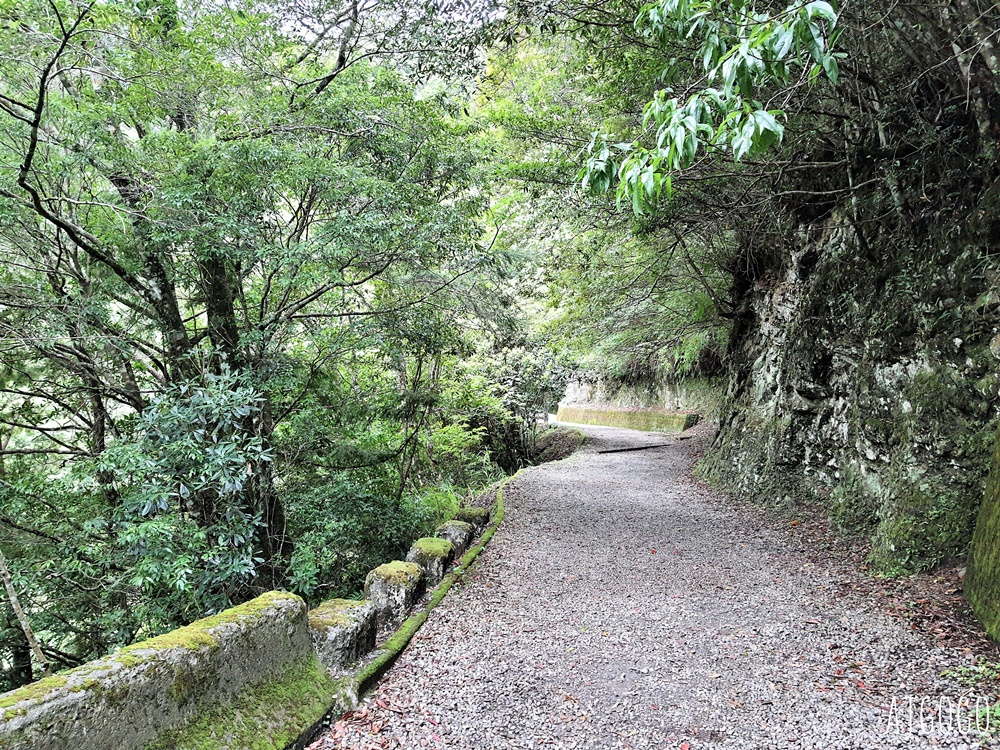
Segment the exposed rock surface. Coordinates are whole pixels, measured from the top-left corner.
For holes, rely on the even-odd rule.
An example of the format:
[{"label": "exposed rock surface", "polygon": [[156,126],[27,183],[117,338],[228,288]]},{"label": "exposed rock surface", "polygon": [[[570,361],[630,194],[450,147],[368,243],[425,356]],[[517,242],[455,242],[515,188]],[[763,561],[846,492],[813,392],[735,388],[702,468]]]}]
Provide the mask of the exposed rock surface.
[{"label": "exposed rock surface", "polygon": [[720,412],[720,431],[706,462],[707,474],[727,487],[767,502],[791,503],[808,498],[828,505],[833,521],[846,530],[872,538],[874,565],[885,572],[920,570],[964,554],[973,533],[996,432],[1000,381],[989,345],[1000,325],[1000,300],[990,293],[996,259],[986,247],[938,244],[931,238],[918,245],[894,248],[894,256],[878,267],[866,256],[846,215],[836,211],[826,222],[802,227],[785,251],[776,254],[746,282],[739,301],[745,312],[734,331],[730,359],[733,372]]},{"label": "exposed rock surface", "polygon": [[309,620],[310,632],[315,650],[321,662],[328,668],[336,668],[349,665],[374,647],[377,630],[377,615],[375,606],[370,601],[359,601],[340,599],[335,599],[323,603],[309,612]]},{"label": "exposed rock surface", "polygon": [[965,596],[972,604],[978,617],[991,637],[1000,643],[1000,442],[996,450],[969,558],[964,590]]},{"label": "exposed rock surface", "polygon": [[[809,495],[828,505],[835,522],[872,540],[871,562],[883,572],[922,570],[964,555],[973,536],[996,431],[1000,388],[1000,293],[1000,162],[996,159],[1000,126],[1000,61],[995,40],[1000,18],[998,3],[961,2],[845,3],[839,8],[840,52],[856,66],[833,87],[820,89],[787,123],[786,164],[771,181],[775,161],[758,173],[758,185],[740,196],[723,224],[735,252],[724,264],[733,281],[721,310],[731,322],[730,375],[710,470],[727,485],[766,500],[793,503]],[[1000,599],[1000,573],[997,569],[989,596]],[[1000,529],[992,526],[990,543],[995,550]]]},{"label": "exposed rock surface", "polygon": [[538,464],[565,459],[574,453],[583,444],[585,437],[581,431],[573,427],[556,425],[542,432],[536,437],[530,456],[532,464]]},{"label": "exposed rock surface", "polygon": [[[919,709],[946,695],[957,700],[967,689],[940,674],[971,659],[961,651],[938,648],[865,601],[838,596],[831,571],[787,544],[787,538],[764,527],[691,478],[695,440],[644,451],[598,455],[596,450],[658,444],[664,438],[621,430],[589,428],[586,448],[566,461],[532,468],[505,491],[506,518],[469,578],[444,600],[361,709],[339,722],[312,748],[447,748],[457,750],[542,747],[663,750],[678,748],[858,750],[980,747],[976,731],[959,732]],[[906,712],[911,695],[918,700],[913,721]]]},{"label": "exposed rock surface", "polygon": [[714,417],[724,384],[720,378],[697,378],[676,382],[642,382],[629,385],[613,382],[598,373],[577,373],[576,379],[569,383],[561,403],[572,406],[605,406],[615,408],[647,408],[694,412]]},{"label": "exposed rock surface", "polygon": [[490,510],[486,508],[473,506],[458,509],[454,515],[453,520],[462,521],[470,524],[476,529],[476,533],[480,532],[488,525],[490,518]]},{"label": "exposed rock surface", "polygon": [[424,572],[420,566],[411,562],[394,561],[380,566],[368,574],[365,585],[365,598],[373,604],[377,613],[379,625],[398,623],[403,619],[423,592],[425,588]]},{"label": "exposed rock surface", "polygon": [[475,535],[475,530],[472,525],[463,521],[451,520],[444,523],[437,529],[435,533],[437,537],[448,540],[453,546],[456,559],[460,558],[468,548]]},{"label": "exposed rock surface", "polygon": [[442,580],[448,567],[455,558],[455,549],[451,542],[443,538],[425,537],[415,541],[407,555],[407,562],[417,563],[423,571],[427,587],[434,586]]}]

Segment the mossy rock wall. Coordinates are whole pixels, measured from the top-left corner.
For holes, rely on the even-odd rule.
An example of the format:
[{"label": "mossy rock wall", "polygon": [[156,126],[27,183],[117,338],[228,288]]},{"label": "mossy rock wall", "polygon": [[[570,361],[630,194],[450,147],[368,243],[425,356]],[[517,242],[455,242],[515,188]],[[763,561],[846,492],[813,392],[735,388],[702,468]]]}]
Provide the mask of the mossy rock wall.
[{"label": "mossy rock wall", "polygon": [[1000,642],[1000,440],[994,451],[991,470],[971,549],[967,574],[965,580],[965,594],[990,636]]},{"label": "mossy rock wall", "polygon": [[556,425],[549,428],[537,436],[530,454],[530,458],[533,463],[543,463],[560,460],[567,458],[577,451],[585,442],[586,434],[577,428]]},{"label": "mossy rock wall", "polygon": [[[69,747],[90,750],[142,750],[147,747],[204,750],[211,748],[257,748],[261,750],[280,750],[285,736],[290,741],[326,712],[334,691],[328,675],[319,667],[311,644],[305,602],[292,594],[272,592],[240,606],[159,637],[127,647],[110,656],[0,696],[0,749],[5,750],[64,750]],[[239,738],[248,736],[241,726],[251,716],[256,744],[240,744]],[[275,699],[287,689],[296,693],[295,701]],[[215,717],[210,727],[205,724],[205,717]]]},{"label": "mossy rock wall", "polygon": [[805,501],[827,506],[836,527],[872,541],[871,564],[879,573],[902,574],[961,559],[969,548],[990,462],[1000,400],[996,352],[1000,353],[1000,299],[991,289],[1000,260],[957,234],[947,241],[932,236],[910,246],[899,244],[874,259],[866,257],[846,216],[836,212],[824,223],[802,227],[745,288],[737,305],[748,311],[734,328],[729,355],[732,376],[719,415],[720,428],[700,471],[722,487],[767,503],[793,507]]},{"label": "mossy rock wall", "polygon": [[647,409],[665,411],[688,411],[700,413],[709,418],[714,418],[725,389],[724,378],[693,377],[680,380],[623,384],[598,374],[585,374],[569,383],[561,404],[572,406],[618,409]]},{"label": "mossy rock wall", "polygon": [[475,527],[471,524],[464,521],[453,519],[444,523],[436,530],[435,535],[440,538],[448,540],[452,545],[455,551],[456,558],[460,558],[475,537],[476,531]]},{"label": "mossy rock wall", "polygon": [[382,565],[370,572],[365,581],[365,599],[371,602],[376,609],[379,625],[392,624],[398,625],[406,616],[425,589],[425,576],[421,567],[413,562],[395,561]]},{"label": "mossy rock wall", "polygon": [[677,432],[683,431],[697,424],[700,418],[698,414],[670,413],[654,410],[630,410],[579,406],[560,404],[557,415],[557,421],[562,422],[600,426],[618,427],[644,431]]},{"label": "mossy rock wall", "polygon": [[336,599],[325,602],[309,613],[310,629],[314,647],[320,662],[328,668],[337,669],[346,666],[355,661],[374,647],[377,633],[377,616],[374,605],[367,601]]}]

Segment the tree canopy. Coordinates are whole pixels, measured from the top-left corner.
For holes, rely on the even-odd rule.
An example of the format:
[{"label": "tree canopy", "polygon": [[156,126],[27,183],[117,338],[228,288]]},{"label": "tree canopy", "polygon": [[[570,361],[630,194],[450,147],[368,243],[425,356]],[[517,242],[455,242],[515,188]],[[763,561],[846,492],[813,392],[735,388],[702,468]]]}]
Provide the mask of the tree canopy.
[{"label": "tree canopy", "polygon": [[[403,3],[87,3],[71,1],[0,4],[0,212],[2,340],[0,359],[0,539],[52,663],[65,665],[219,609],[274,586],[290,586],[308,596],[356,591],[360,577],[453,507],[462,493],[521,461],[537,412],[546,410],[553,368],[524,372],[518,352],[528,334],[507,305],[510,261],[490,240],[482,128],[467,116],[464,91],[430,77],[438,66],[467,66],[467,27],[436,20],[442,8]],[[31,676],[20,629],[7,617],[8,681]]]}]

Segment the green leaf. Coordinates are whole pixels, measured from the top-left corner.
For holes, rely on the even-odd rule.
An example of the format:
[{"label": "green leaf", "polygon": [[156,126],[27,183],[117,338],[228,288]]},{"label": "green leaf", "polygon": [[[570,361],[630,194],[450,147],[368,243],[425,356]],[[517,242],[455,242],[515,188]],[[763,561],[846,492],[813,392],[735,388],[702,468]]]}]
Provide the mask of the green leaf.
[{"label": "green leaf", "polygon": [[829,80],[834,84],[838,83],[839,75],[839,66],[836,57],[832,54],[826,54],[823,59],[823,67]]}]

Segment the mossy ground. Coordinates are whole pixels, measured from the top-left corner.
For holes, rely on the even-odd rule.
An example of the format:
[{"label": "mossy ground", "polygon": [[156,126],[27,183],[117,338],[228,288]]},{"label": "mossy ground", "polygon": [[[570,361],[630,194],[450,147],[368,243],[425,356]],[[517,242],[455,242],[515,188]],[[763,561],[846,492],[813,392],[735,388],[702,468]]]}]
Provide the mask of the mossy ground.
[{"label": "mossy ground", "polygon": [[292,665],[277,679],[246,686],[231,702],[204,707],[188,725],[147,745],[143,750],[281,750],[326,713],[335,691],[334,681],[314,657],[309,657]]}]

